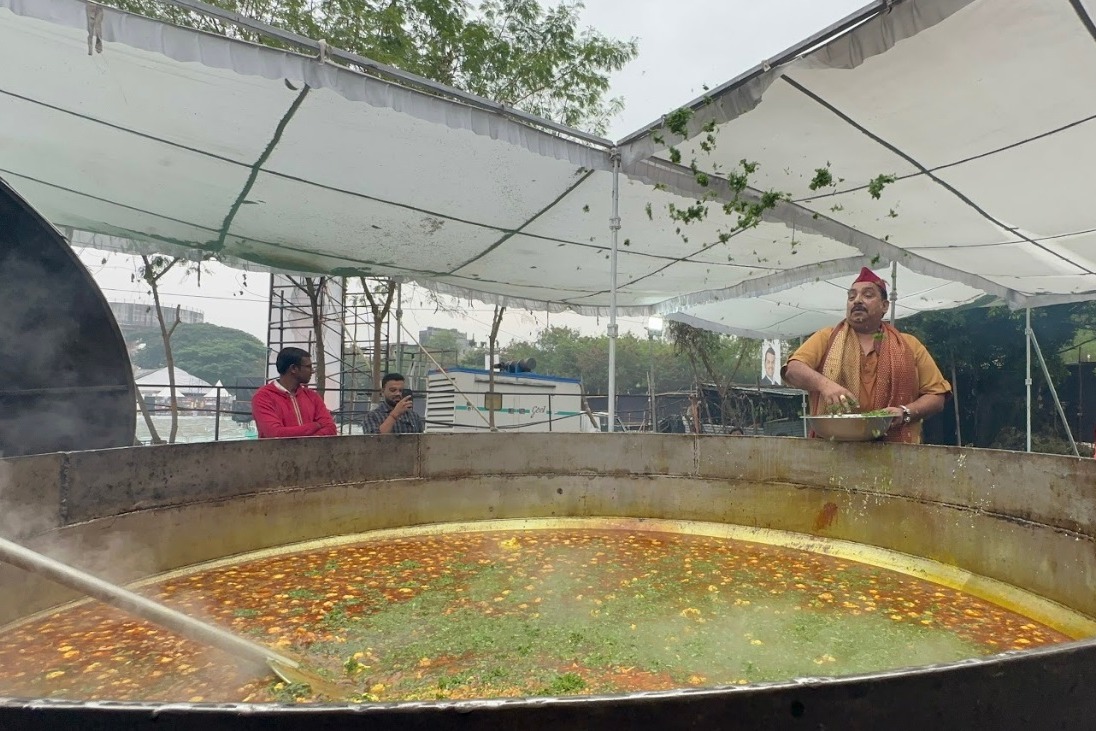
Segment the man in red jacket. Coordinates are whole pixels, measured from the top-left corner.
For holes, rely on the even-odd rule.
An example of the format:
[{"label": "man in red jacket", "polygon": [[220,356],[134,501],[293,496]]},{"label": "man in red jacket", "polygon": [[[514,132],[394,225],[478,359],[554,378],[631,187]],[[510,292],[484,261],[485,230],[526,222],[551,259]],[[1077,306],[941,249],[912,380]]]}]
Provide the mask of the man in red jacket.
[{"label": "man in red jacket", "polygon": [[252,398],[252,412],[260,438],[278,438],[312,436],[333,436],[337,434],[336,426],[322,398],[306,386],[312,376],[312,362],[308,352],[299,348],[287,347],[279,352],[276,362],[279,377],[259,389]]}]

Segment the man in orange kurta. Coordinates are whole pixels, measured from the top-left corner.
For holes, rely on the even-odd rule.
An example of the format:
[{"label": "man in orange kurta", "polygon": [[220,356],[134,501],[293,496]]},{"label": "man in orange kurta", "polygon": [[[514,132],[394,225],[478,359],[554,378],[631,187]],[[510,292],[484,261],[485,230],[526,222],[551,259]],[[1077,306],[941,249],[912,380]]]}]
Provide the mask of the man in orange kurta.
[{"label": "man in orange kurta", "polygon": [[809,391],[810,413],[816,415],[837,412],[865,412],[885,409],[895,416],[885,441],[921,443],[921,422],[942,410],[951,387],[923,345],[911,335],[900,332],[884,320],[889,304],[886,282],[865,266],[848,291],[846,318],[835,327],[822,329],[812,335],[789,359],[782,372],[786,383]]}]

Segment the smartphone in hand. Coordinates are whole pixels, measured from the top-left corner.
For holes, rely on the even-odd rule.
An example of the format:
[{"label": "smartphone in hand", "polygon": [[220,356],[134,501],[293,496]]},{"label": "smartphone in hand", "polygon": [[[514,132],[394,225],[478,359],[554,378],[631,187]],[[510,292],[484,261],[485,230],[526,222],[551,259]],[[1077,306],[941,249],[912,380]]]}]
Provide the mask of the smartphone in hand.
[{"label": "smartphone in hand", "polygon": [[412,389],[406,388],[401,389],[401,398],[404,399],[413,397],[413,393]]}]

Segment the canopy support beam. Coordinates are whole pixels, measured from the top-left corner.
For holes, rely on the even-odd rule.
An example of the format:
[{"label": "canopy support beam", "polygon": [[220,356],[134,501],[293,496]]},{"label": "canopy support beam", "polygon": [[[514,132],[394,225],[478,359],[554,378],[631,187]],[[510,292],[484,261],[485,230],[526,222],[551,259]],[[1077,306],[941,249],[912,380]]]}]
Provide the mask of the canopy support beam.
[{"label": "canopy support beam", "polygon": [[1031,408],[1031,387],[1032,383],[1031,370],[1031,342],[1032,338],[1031,319],[1031,307],[1026,307],[1025,312],[1026,321],[1025,330],[1026,354],[1026,370],[1025,375],[1026,397],[1026,451],[1030,453],[1032,449]]},{"label": "canopy support beam", "polygon": [[1031,348],[1034,347],[1038,361],[1051,393],[1058,414],[1064,427],[1072,449],[1074,456],[1079,456],[1079,452],[1068,421],[1039,345],[1030,324],[1030,308],[1026,308],[1026,315],[1027,325],[1026,329],[1028,341],[1027,355],[1028,359],[1027,384],[1027,399],[1028,403],[1027,412],[1027,451],[1031,452],[1031,381],[1030,362]]},{"label": "canopy support beam", "polygon": [[621,160],[619,151],[615,148],[611,151],[612,171],[612,197],[610,225],[611,236],[610,275],[610,306],[608,332],[608,432],[614,432],[616,421],[616,341],[618,332],[617,317],[618,240],[618,234],[621,227],[619,213],[619,183]]},{"label": "canopy support beam", "polygon": [[898,289],[897,283],[898,265],[898,261],[892,261],[891,270],[890,309],[890,320],[892,327],[895,322],[896,316]]}]

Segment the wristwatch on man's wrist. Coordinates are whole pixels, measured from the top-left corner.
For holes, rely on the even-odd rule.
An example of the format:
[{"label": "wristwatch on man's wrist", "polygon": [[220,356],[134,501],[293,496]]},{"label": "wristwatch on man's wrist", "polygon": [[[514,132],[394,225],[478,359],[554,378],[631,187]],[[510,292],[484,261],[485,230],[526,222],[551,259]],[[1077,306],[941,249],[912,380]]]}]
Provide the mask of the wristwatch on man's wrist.
[{"label": "wristwatch on man's wrist", "polygon": [[902,424],[909,424],[913,420],[913,416],[912,412],[908,406],[904,405],[900,405],[899,408],[903,411],[903,415]]}]

